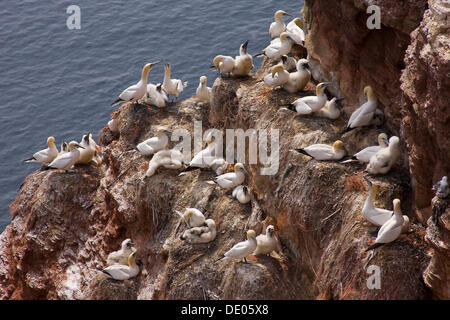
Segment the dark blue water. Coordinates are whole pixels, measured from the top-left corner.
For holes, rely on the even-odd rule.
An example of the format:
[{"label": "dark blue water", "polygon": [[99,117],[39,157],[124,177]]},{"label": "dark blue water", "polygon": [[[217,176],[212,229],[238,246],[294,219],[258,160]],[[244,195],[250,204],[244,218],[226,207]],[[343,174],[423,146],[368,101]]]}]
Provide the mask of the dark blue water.
[{"label": "dark blue water", "polygon": [[[0,5],[0,90],[2,97],[0,105],[0,232],[10,223],[9,207],[25,177],[40,166],[21,162],[35,152],[46,147],[46,138],[51,135],[56,137],[58,148],[62,139],[80,141],[82,134],[90,131],[96,136],[100,129],[105,126],[113,109],[109,106],[123,89],[139,80],[142,67],[146,63],[164,59],[171,63],[173,76],[189,82],[181,98],[191,97],[195,93],[200,75],[206,75],[210,87],[217,74],[209,68],[213,57],[218,54],[237,56],[240,44],[249,39],[248,51],[252,54],[259,52],[269,43],[268,29],[276,10],[282,9],[298,17],[304,0],[274,1],[201,0],[173,1],[139,0],[106,1],[78,0],[65,1],[57,0],[33,0],[23,1],[2,0]],[[66,10],[69,5],[78,5],[81,9],[81,30],[69,30],[66,25],[67,14]],[[164,65],[160,64],[150,72],[149,81],[153,83],[162,82]],[[262,59],[254,59],[255,68],[259,66]]]}]

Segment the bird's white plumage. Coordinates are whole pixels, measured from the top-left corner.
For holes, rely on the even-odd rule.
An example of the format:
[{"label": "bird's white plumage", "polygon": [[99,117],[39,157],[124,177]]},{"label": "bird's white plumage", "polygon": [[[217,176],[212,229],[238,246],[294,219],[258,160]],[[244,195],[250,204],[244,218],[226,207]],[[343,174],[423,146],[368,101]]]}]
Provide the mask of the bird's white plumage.
[{"label": "bird's white plumage", "polygon": [[117,102],[125,102],[133,100],[136,101],[143,98],[146,93],[147,89],[147,87],[148,75],[152,67],[157,64],[157,62],[155,63],[150,63],[145,65],[142,70],[141,76],[141,80],[137,83],[125,89],[119,96],[119,98]]},{"label": "bird's white plumage", "polygon": [[336,97],[335,97],[325,103],[324,107],[314,113],[316,116],[328,118],[332,120],[334,120],[338,119],[341,113],[337,106]]},{"label": "bird's white plumage", "polygon": [[264,78],[264,82],[269,85],[273,88],[284,85],[285,84],[289,81],[289,74],[284,68],[282,65],[277,65],[272,68],[272,72],[265,76]]},{"label": "bird's white plumage", "polygon": [[206,227],[196,227],[185,230],[182,236],[182,239],[185,240],[189,243],[206,243],[210,242],[214,240],[216,236],[216,225],[213,219],[208,219],[205,221]]},{"label": "bird's white plumage", "polygon": [[128,260],[128,265],[119,264],[115,264],[103,269],[103,272],[107,274],[110,277],[116,280],[125,280],[130,279],[136,276],[139,272],[139,267],[136,265],[134,257],[135,253],[134,251],[129,257]]},{"label": "bird's white plumage", "polygon": [[357,153],[349,160],[343,161],[343,163],[350,162],[356,160],[363,162],[369,162],[372,156],[373,156],[379,151],[384,148],[388,146],[387,136],[385,133],[381,133],[378,137],[378,141],[379,145],[377,146],[370,146],[363,149]]},{"label": "bird's white plumage", "polygon": [[233,189],[232,196],[237,199],[240,203],[245,204],[251,201],[251,197],[247,186],[245,186],[239,185]]},{"label": "bird's white plumage", "polygon": [[148,104],[153,105],[159,108],[164,108],[166,105],[168,98],[167,94],[162,87],[161,84],[148,84],[147,86],[147,90],[145,96],[143,97],[143,101]]},{"label": "bird's white plumage", "polygon": [[316,96],[308,96],[300,98],[296,100],[292,103],[295,108],[296,112],[301,115],[307,115],[318,111],[324,107],[327,101],[327,97],[324,92],[324,88],[330,83],[319,83],[316,88]]},{"label": "bird's white plumage", "polygon": [[303,90],[310,80],[311,78],[311,73],[309,69],[308,60],[306,59],[300,59],[297,63],[296,67],[297,71],[289,73],[289,80],[284,86],[283,84],[283,89],[290,93],[295,93]]},{"label": "bird's white plumage", "polygon": [[161,166],[162,166],[168,169],[179,169],[183,166],[184,160],[184,156],[179,150],[173,149],[167,150],[161,150],[155,153],[153,157],[149,162],[149,166],[145,176],[149,177],[155,174],[156,170]]},{"label": "bird's white plumage", "polygon": [[150,155],[155,153],[166,148],[168,144],[169,139],[165,132],[159,129],[156,136],[148,139],[142,142],[137,145],[137,148],[140,153],[144,155]]},{"label": "bird's white plumage", "polygon": [[236,76],[247,76],[251,73],[250,72],[254,67],[253,63],[253,59],[251,55],[247,53],[247,47],[248,41],[245,41],[240,47],[240,55],[235,57],[235,65],[233,69],[232,74]]},{"label": "bird's white plumage", "polygon": [[243,183],[245,179],[245,173],[244,175],[245,170],[242,164],[241,163],[237,163],[234,167],[234,172],[231,172],[220,175],[215,178],[214,181],[216,183],[222,188],[227,189],[233,188]]},{"label": "bird's white plumage", "polygon": [[77,148],[79,146],[77,142],[73,141],[72,140],[69,144],[69,152],[63,154],[57,157],[49,164],[48,163],[48,167],[57,169],[61,169],[68,170],[76,163],[79,158],[80,154],[80,152]]},{"label": "bird's white plumage", "polygon": [[204,102],[208,102],[210,101],[211,89],[210,87],[207,87],[207,77],[205,76],[201,76],[198,88],[197,87],[195,98],[199,101]]},{"label": "bird's white plumage", "polygon": [[399,158],[401,153],[400,142],[399,138],[396,136],[394,136],[389,139],[389,143],[388,147],[383,148],[379,150],[376,154],[371,157],[369,163],[366,168],[366,171],[372,174],[384,174],[388,173],[395,164]]},{"label": "bird's white plumage", "polygon": [[87,164],[92,161],[95,155],[96,150],[99,150],[99,148],[95,141],[93,140],[92,135],[91,133],[88,134],[83,136],[81,142],[78,144],[84,148],[79,149],[80,155],[76,163],[77,164]]},{"label": "bird's white plumage", "polygon": [[[302,25],[300,18],[295,18],[287,24],[286,28],[286,32],[294,42],[295,43],[302,46],[304,45],[305,38],[305,34],[301,27],[298,25]],[[300,20],[300,22],[297,21]]]},{"label": "bird's white plumage", "polygon": [[275,250],[279,250],[279,243],[274,233],[274,229],[273,225],[269,225],[266,229],[266,233],[265,234],[261,234],[256,237],[257,245],[256,250],[252,253],[255,255],[260,255],[269,254],[273,251]]},{"label": "bird's white plumage", "polygon": [[169,95],[174,95],[177,97],[184,89],[187,86],[188,82],[183,82],[182,80],[178,79],[171,79],[171,68],[169,64],[165,63],[165,74],[163,82],[162,87],[166,92]]},{"label": "bird's white plumage", "polygon": [[373,94],[373,90],[370,86],[366,86],[364,90],[367,96],[368,100],[362,105],[352,113],[348,122],[347,127],[348,129],[359,127],[370,125],[375,113],[377,106],[377,99],[374,93]]},{"label": "bird's white plumage", "polygon": [[394,204],[394,213],[391,218],[384,223],[378,232],[377,239],[376,237],[375,243],[389,243],[395,240],[399,237],[402,232],[402,228],[404,221],[400,206],[400,200],[395,198],[393,202]]},{"label": "bird's white plumage", "polygon": [[242,259],[253,253],[257,246],[256,235],[254,231],[250,229],[247,233],[247,240],[245,241],[240,242],[235,245],[228,251],[224,254],[224,258],[222,259]]},{"label": "bird's white plumage", "polygon": [[25,162],[35,162],[45,164],[47,164],[53,161],[59,154],[59,153],[55,144],[55,140],[54,137],[48,137],[47,142],[48,148],[39,151],[33,154],[33,156],[29,159],[25,160]]},{"label": "bird's white plumage", "polygon": [[175,213],[181,217],[185,222],[189,228],[198,227],[202,226],[205,222],[205,218],[202,212],[199,210],[195,208],[187,208],[184,213],[178,212],[180,211],[175,210]]},{"label": "bird's white plumage", "polygon": [[279,40],[272,41],[262,52],[270,59],[277,61],[280,60],[281,56],[286,55],[291,51],[292,46],[293,42],[292,41],[286,33],[282,33],[280,36]]},{"label": "bird's white plumage", "polygon": [[136,249],[132,246],[134,245],[131,240],[132,239],[125,239],[121,244],[121,249],[118,250],[110,253],[107,258],[107,265],[111,265],[118,264],[128,265],[128,258]]},{"label": "bird's white plumage", "polygon": [[231,56],[219,55],[213,59],[213,63],[214,67],[218,70],[219,73],[231,73],[233,70],[235,66],[235,61]]}]

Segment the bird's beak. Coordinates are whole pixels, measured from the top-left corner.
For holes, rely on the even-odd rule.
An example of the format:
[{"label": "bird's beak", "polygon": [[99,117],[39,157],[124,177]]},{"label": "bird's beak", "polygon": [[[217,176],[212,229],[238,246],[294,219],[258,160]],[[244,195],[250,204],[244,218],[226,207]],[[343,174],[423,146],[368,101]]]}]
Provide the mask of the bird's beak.
[{"label": "bird's beak", "polygon": [[78,144],[76,144],[76,147],[79,148],[85,149],[85,148]]},{"label": "bird's beak", "polygon": [[329,86],[333,83],[331,82],[325,82],[324,81],[323,86]]},{"label": "bird's beak", "polygon": [[283,13],[283,15],[291,17],[294,17],[292,15],[287,13]]},{"label": "bird's beak", "polygon": [[249,40],[247,40],[247,42],[246,40],[242,46],[242,48],[245,54],[247,53],[247,48]]},{"label": "bird's beak", "polygon": [[371,188],[372,186],[372,182],[365,176],[363,177],[369,185]]},{"label": "bird's beak", "polygon": [[137,245],[133,242],[129,242],[130,246],[134,246]]},{"label": "bird's beak", "polygon": [[160,61],[155,61],[157,62],[150,63],[150,68],[152,68],[156,65],[160,63]]}]

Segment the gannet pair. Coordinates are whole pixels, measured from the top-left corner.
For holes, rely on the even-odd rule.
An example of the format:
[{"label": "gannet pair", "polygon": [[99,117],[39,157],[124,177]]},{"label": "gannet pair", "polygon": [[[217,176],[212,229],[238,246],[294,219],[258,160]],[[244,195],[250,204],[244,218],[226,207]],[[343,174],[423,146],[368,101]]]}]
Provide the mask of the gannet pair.
[{"label": "gannet pair", "polygon": [[[373,203],[375,199],[378,189],[378,185],[372,183],[368,178],[364,177],[367,182],[369,186],[369,191],[362,210],[362,216],[368,221],[373,224],[377,226],[381,226],[385,224],[393,215],[393,211],[375,207]],[[403,233],[408,231],[410,222],[408,216],[403,215],[403,221],[404,219],[402,230]]]},{"label": "gannet pair", "polygon": [[263,81],[274,89],[278,87],[280,87],[287,83],[289,80],[289,72],[287,72],[284,68],[282,64],[274,65],[271,69],[271,73],[270,73],[264,77]]},{"label": "gannet pair", "polygon": [[188,228],[199,227],[204,225],[205,223],[205,218],[202,212],[199,210],[195,208],[188,208],[183,212],[185,213],[182,213],[176,210],[175,211],[176,214],[179,215],[186,224]]},{"label": "gannet pair", "polygon": [[164,62],[165,73],[163,82],[162,87],[163,90],[169,95],[173,95],[177,98],[179,97],[178,96],[184,89],[188,84],[188,82],[183,82],[182,80],[178,79],[171,79],[171,66],[166,62]]},{"label": "gannet pair", "polygon": [[378,136],[378,146],[370,146],[363,149],[351,157],[351,159],[343,161],[342,163],[347,163],[356,161],[365,162],[369,162],[372,156],[373,156],[380,150],[387,147],[389,143],[388,140],[388,136],[384,133],[380,133]]},{"label": "gannet pair", "polygon": [[195,227],[185,230],[181,237],[181,239],[187,242],[192,244],[197,243],[206,243],[210,242],[214,240],[216,236],[216,225],[213,219],[207,219],[205,222],[206,226],[199,227]]},{"label": "gannet pair", "polygon": [[230,56],[221,55],[217,55],[213,60],[213,64],[212,68],[214,68],[221,74],[228,74],[229,78],[231,75],[240,76],[248,76],[250,72],[254,67],[252,57],[247,51],[248,41],[247,39],[240,47],[239,51],[240,55],[235,57],[235,60]]},{"label": "gannet pair", "polygon": [[245,241],[240,242],[233,246],[230,250],[225,253],[223,258],[219,260],[234,259],[239,259],[239,260],[243,259],[247,263],[246,257],[254,252],[257,246],[256,234],[255,231],[251,229],[247,231],[247,240]]},{"label": "gannet pair", "polygon": [[251,198],[248,187],[246,186],[239,185],[233,189],[232,196],[233,197],[237,199],[241,204],[245,204],[251,201]]},{"label": "gannet pair", "polygon": [[157,169],[162,166],[168,169],[179,169],[183,166],[184,160],[184,156],[179,150],[173,149],[167,150],[161,150],[155,153],[153,157],[149,162],[148,171],[147,169],[146,176],[149,177],[154,175]]},{"label": "gannet pair", "polygon": [[337,139],[332,146],[324,144],[314,144],[307,147],[306,148],[296,149],[294,151],[307,155],[317,160],[322,160],[320,161],[329,160],[339,160],[343,158],[346,154],[346,150],[342,141]]},{"label": "gannet pair", "polygon": [[139,268],[136,263],[135,259],[136,251],[134,251],[129,255],[128,260],[128,265],[119,264],[115,264],[103,269],[102,272],[106,274],[109,278],[112,278],[116,280],[127,280],[132,278],[136,276],[139,272]]},{"label": "gannet pair", "polygon": [[206,103],[210,101],[211,89],[210,87],[207,87],[207,77],[205,76],[201,76],[200,79],[198,89],[197,87],[195,98],[200,102],[204,102]]},{"label": "gannet pair", "polygon": [[[295,18],[290,22],[289,22],[287,26],[285,31],[295,44],[297,44],[301,46],[304,46],[305,36],[303,29],[302,31],[303,24],[302,20],[299,18]],[[279,43],[280,42],[280,38],[276,38],[271,41],[271,44]]]},{"label": "gannet pair", "polygon": [[384,223],[378,232],[378,234],[374,244],[367,248],[365,252],[376,248],[384,244],[392,242],[398,238],[402,232],[404,220],[401,210],[400,201],[398,198],[393,200],[394,213],[391,218]]},{"label": "gannet pair", "polygon": [[282,18],[284,16],[288,16],[292,17],[293,16],[289,14],[282,10],[279,10],[275,12],[274,17],[275,22],[272,22],[269,28],[269,33],[272,38],[278,37],[280,36],[282,32],[284,32],[286,27],[284,22]]},{"label": "gannet pair", "polygon": [[319,83],[316,87],[316,96],[308,96],[300,98],[294,101],[290,106],[290,108],[296,111],[300,115],[307,115],[318,111],[324,107],[327,101],[327,97],[324,91],[325,87],[331,84],[330,82]]},{"label": "gannet pair", "polygon": [[253,255],[268,255],[273,251],[279,251],[280,248],[278,240],[274,232],[275,230],[273,225],[269,225],[266,229],[266,233],[265,234],[261,234],[256,237],[257,245],[256,249],[253,253]]},{"label": "gannet pair", "polygon": [[82,140],[79,144],[82,147],[80,151],[80,155],[77,161],[76,160],[76,164],[88,164],[94,159],[96,152],[101,152],[102,150],[97,144],[94,140],[91,133],[87,133],[89,134],[83,135]]},{"label": "gannet pair", "polygon": [[45,164],[45,165],[51,162],[57,157],[59,153],[55,144],[55,137],[51,136],[47,138],[47,142],[48,148],[39,151],[33,154],[33,156],[25,160],[24,161],[24,162],[31,163],[38,163]]},{"label": "gannet pair", "polygon": [[447,176],[443,176],[440,181],[437,182],[432,188],[432,190],[436,191],[436,196],[441,199],[445,199],[450,193],[450,189]]},{"label": "gannet pair", "polygon": [[253,56],[257,57],[264,55],[273,60],[276,61],[280,60],[283,55],[286,55],[291,51],[293,43],[292,39],[289,36],[286,32],[282,32],[280,36],[279,40],[273,41],[264,49],[259,53]]},{"label": "gannet pair", "polygon": [[371,86],[367,86],[364,88],[364,92],[367,96],[367,101],[352,113],[348,122],[345,132],[347,132],[355,128],[370,125],[375,114],[377,107],[377,98]]},{"label": "gannet pair", "polygon": [[78,150],[79,148],[84,149],[84,147],[80,145],[75,141],[71,141],[68,146],[69,150],[70,151],[56,157],[52,162],[48,164],[47,168],[52,169],[62,169],[67,171],[68,170],[77,162],[80,156],[80,151]]},{"label": "gannet pair", "polygon": [[165,107],[168,100],[168,95],[166,91],[165,91],[160,83],[156,84],[158,85],[152,84],[148,84],[147,86],[147,90],[145,95],[143,98],[144,103],[151,105],[153,105],[159,108],[163,108]]},{"label": "gannet pair", "polygon": [[221,188],[226,189],[230,189],[242,184],[243,183],[245,179],[245,175],[246,171],[243,164],[241,163],[236,163],[234,166],[234,172],[231,172],[220,175],[215,178],[213,182],[214,183],[218,184]]},{"label": "gannet pair", "polygon": [[308,59],[300,59],[297,63],[296,67],[296,71],[289,74],[289,81],[283,85],[283,89],[290,93],[295,93],[303,90],[309,82],[311,78],[311,73]]},{"label": "gannet pair", "polygon": [[162,128],[158,128],[156,136],[148,139],[138,144],[136,148],[143,155],[151,155],[161,150],[166,149],[168,145],[169,139],[167,135],[171,133],[169,130]]},{"label": "gannet pair", "polygon": [[118,264],[127,265],[128,263],[128,256],[137,250],[134,248],[135,244],[130,240],[132,239],[125,239],[121,244],[121,249],[120,249],[109,254],[107,258],[107,265],[111,265]]},{"label": "gannet pair", "polygon": [[323,117],[333,120],[334,120],[338,119],[341,113],[339,107],[338,109],[338,104],[345,98],[339,98],[333,97],[332,99],[326,102],[324,107],[314,113],[316,116]]},{"label": "gannet pair", "polygon": [[113,105],[120,102],[125,102],[132,101],[136,102],[140,99],[143,98],[147,91],[147,87],[148,75],[150,71],[153,67],[160,62],[152,62],[154,63],[149,63],[144,66],[142,70],[141,76],[141,80],[136,84],[131,86],[126,89],[120,94],[118,99],[111,104]]},{"label": "gannet pair", "polygon": [[371,174],[384,174],[388,173],[395,164],[399,158],[401,153],[400,140],[397,136],[392,136],[389,140],[389,145],[386,147],[381,149],[374,155],[370,159],[369,163],[366,168],[366,171]]}]

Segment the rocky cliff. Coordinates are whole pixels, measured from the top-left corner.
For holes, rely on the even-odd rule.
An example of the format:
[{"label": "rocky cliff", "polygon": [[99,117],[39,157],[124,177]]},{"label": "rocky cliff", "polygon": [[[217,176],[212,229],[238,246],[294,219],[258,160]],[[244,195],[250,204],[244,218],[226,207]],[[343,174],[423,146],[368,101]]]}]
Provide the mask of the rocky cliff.
[{"label": "rocky cliff", "polygon": [[[11,206],[12,222],[0,236],[0,294],[2,299],[422,299],[433,297],[448,299],[448,248],[449,212],[442,203],[436,225],[426,221],[431,214],[431,186],[441,174],[448,173],[448,117],[448,100],[441,96],[442,88],[448,88],[448,36],[440,12],[446,8],[443,2],[431,1],[427,11],[425,1],[375,1],[382,9],[382,30],[367,30],[365,20],[368,1],[306,1],[303,13],[308,29],[307,47],[318,75],[334,82],[333,93],[346,96],[346,111],[350,112],[363,98],[361,93],[364,85],[371,84],[379,96],[387,121],[383,127],[371,127],[341,135],[349,115],[335,121],[311,117],[301,118],[281,107],[310,92],[294,95],[278,90],[273,91],[260,81],[271,64],[266,60],[256,75],[245,79],[215,79],[211,104],[197,105],[192,98],[159,112],[141,105],[125,104],[118,109],[119,133],[113,136],[107,128],[100,132],[100,141],[104,150],[104,163],[100,168],[81,166],[69,173],[37,170],[26,178]],[[171,129],[184,128],[193,133],[194,120],[202,121],[203,128],[234,129],[279,130],[279,167],[275,175],[260,175],[261,164],[247,166],[249,172],[246,181],[252,191],[252,203],[245,205],[239,204],[224,191],[205,182],[215,176],[210,172],[193,171],[179,178],[177,170],[159,169],[153,177],[144,177],[148,160],[135,150],[136,143],[154,135],[157,127],[163,125]],[[392,198],[402,199],[402,212],[411,218],[411,229],[396,241],[371,253],[363,253],[376,234],[376,228],[362,220],[361,210],[367,191],[363,176],[364,166],[315,161],[289,150],[315,143],[330,143],[338,139],[343,140],[349,153],[353,153],[376,141],[379,132],[399,134],[404,142],[403,159],[387,176],[370,177],[381,188],[375,205],[392,209]],[[274,225],[282,246],[281,252],[270,257],[252,258],[249,264],[217,261],[233,244],[244,239],[248,227],[260,232],[269,224]],[[137,244],[141,273],[135,278],[122,283],[107,279],[96,269],[103,268],[108,253],[118,249],[124,238],[132,238]],[[173,211],[195,206],[217,222],[218,236],[209,244],[188,245],[179,238],[183,228]],[[370,265],[379,266],[381,273],[381,289],[369,289],[367,283]]]}]

